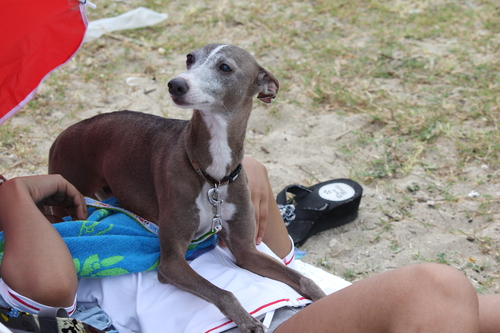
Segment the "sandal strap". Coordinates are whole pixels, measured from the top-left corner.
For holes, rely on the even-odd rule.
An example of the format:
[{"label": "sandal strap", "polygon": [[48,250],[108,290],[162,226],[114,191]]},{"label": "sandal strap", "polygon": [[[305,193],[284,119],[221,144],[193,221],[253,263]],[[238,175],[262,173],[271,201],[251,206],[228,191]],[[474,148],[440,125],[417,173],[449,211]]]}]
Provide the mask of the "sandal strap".
[{"label": "sandal strap", "polygon": [[[286,205],[288,204],[286,196],[287,193],[291,193],[300,198],[301,197],[314,191],[301,185],[293,184],[286,187],[278,194],[276,198],[276,202],[280,205]],[[301,211],[308,215],[312,214],[314,215],[308,219],[314,220],[320,216],[323,212],[327,210],[329,206],[328,203],[326,203],[319,207],[303,207],[299,208],[295,207],[295,213],[300,216]]]},{"label": "sandal strap", "polygon": [[283,205],[287,204],[286,194],[289,193],[295,194],[297,196],[302,196],[304,195],[312,192],[313,191],[301,185],[294,184],[286,186],[278,195],[277,194],[276,200],[278,204],[282,204]]},{"label": "sandal strap", "polygon": [[41,333],[59,333],[59,330],[57,318],[69,318],[68,314],[65,309],[61,308],[47,308],[39,310],[38,317],[40,328]]}]

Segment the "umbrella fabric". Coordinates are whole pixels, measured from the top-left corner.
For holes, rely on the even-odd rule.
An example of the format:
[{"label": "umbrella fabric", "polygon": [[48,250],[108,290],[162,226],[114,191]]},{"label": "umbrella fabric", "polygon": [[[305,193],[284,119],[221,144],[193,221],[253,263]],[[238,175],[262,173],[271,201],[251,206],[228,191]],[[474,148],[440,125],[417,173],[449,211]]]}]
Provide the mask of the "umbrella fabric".
[{"label": "umbrella fabric", "polygon": [[33,96],[38,86],[50,72],[70,60],[82,44],[87,24],[85,6],[78,0],[0,0],[0,125],[4,122],[27,103]]}]

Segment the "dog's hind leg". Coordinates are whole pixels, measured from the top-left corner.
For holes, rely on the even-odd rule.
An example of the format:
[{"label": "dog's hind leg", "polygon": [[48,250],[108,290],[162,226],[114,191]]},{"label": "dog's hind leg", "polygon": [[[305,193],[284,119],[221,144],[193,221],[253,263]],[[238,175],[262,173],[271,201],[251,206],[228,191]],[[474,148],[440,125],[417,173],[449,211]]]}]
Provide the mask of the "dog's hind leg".
[{"label": "dog's hind leg", "polygon": [[93,171],[97,163],[92,156],[86,156],[86,149],[83,148],[78,140],[72,139],[78,137],[78,133],[73,128],[69,128],[58,137],[50,149],[49,158],[49,163],[48,174],[59,174],[76,187],[83,195],[96,198],[95,192],[107,186],[104,180]]}]

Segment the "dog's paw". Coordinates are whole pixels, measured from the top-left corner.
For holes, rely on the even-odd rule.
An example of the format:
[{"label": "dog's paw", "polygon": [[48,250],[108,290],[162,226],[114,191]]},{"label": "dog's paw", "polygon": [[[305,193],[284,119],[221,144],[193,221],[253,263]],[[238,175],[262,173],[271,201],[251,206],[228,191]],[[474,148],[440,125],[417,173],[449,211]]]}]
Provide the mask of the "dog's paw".
[{"label": "dog's paw", "polygon": [[238,326],[240,330],[241,333],[264,333],[268,330],[267,329],[261,322],[253,318],[254,319],[251,323],[245,324],[241,324]]},{"label": "dog's paw", "polygon": [[301,294],[306,297],[312,300],[312,301],[316,301],[325,296],[327,296],[326,295],[322,289],[312,280],[308,278],[304,277],[303,277],[300,282]]}]

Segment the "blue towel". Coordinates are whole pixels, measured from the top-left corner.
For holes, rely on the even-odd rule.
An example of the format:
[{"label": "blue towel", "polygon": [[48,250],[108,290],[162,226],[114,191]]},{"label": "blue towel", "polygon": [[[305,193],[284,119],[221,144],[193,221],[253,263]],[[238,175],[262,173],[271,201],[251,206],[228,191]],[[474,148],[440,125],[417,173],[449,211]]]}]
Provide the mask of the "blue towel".
[{"label": "blue towel", "polygon": [[[86,198],[90,217],[84,221],[72,221],[68,217],[65,222],[53,224],[66,243],[73,257],[78,276],[87,278],[94,277],[115,276],[130,273],[153,270],[157,269],[160,255],[160,247],[158,237],[158,226],[130,212],[119,207],[114,198],[101,202]],[[185,256],[186,260],[192,260],[216,247],[217,234],[210,232],[199,239],[192,242]],[[3,232],[0,232],[0,261],[3,256],[4,248],[4,241]]]}]

